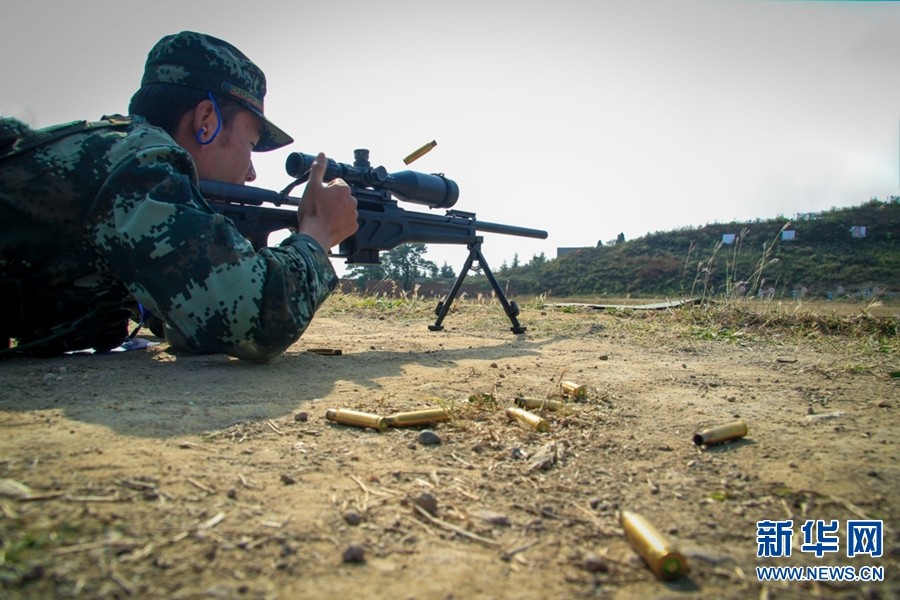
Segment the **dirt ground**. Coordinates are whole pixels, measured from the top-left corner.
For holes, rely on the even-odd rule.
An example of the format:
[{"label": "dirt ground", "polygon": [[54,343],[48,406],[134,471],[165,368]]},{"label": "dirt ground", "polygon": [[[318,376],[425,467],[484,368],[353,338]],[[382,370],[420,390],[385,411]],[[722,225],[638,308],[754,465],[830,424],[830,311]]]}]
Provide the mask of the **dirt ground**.
[{"label": "dirt ground", "polygon": [[[535,306],[523,307],[524,336],[513,335],[497,303],[466,301],[446,318],[444,332],[430,332],[431,303],[356,305],[330,298],[303,338],[287,354],[267,364],[251,364],[221,356],[172,355],[164,343],[144,351],[47,359],[12,358],[0,361],[0,596],[7,598],[351,598],[444,599],[497,598],[900,598],[900,481],[898,355],[865,336],[794,336],[760,329],[723,333],[684,323],[667,311],[636,314]],[[690,573],[675,583],[659,582],[621,533],[619,510],[645,515],[687,557]],[[349,408],[383,414],[444,406],[453,420],[427,427],[372,430],[326,421],[326,409]],[[758,582],[756,566],[883,566],[883,582]],[[883,555],[846,557],[844,525],[848,519],[876,519],[884,522]],[[757,521],[794,519],[793,552],[789,558],[757,558]],[[516,396],[565,400],[564,410],[544,413],[551,430],[543,434],[505,416]],[[840,551],[819,557],[803,551],[800,527],[807,519],[840,521]],[[739,419],[746,421],[750,433],[740,441],[700,448],[692,442],[696,431]],[[561,379],[589,386],[586,399],[577,402],[560,394]],[[309,348],[341,349],[339,357],[309,353]]]}]

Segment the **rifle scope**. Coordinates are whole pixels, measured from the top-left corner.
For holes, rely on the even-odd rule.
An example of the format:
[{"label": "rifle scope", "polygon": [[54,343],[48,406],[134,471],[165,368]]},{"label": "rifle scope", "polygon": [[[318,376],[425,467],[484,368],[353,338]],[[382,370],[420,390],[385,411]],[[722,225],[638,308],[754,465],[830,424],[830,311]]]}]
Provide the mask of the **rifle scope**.
[{"label": "rifle scope", "polygon": [[[441,174],[428,174],[407,170],[389,174],[383,166],[371,167],[368,158],[368,150],[360,149],[354,151],[355,159],[353,166],[329,160],[323,180],[328,181],[338,178],[342,179],[352,187],[369,187],[390,192],[400,200],[423,205],[433,208],[450,208],[458,201],[459,191],[457,183]],[[291,153],[286,160],[286,170],[289,175],[298,179],[300,183],[305,182],[316,156],[299,153]]]}]

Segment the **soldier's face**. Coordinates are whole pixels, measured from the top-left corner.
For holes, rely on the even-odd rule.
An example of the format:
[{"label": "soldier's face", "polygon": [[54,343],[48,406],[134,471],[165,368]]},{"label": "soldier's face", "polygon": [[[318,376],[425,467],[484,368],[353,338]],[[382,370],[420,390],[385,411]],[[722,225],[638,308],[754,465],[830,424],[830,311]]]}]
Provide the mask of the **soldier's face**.
[{"label": "soldier's face", "polygon": [[248,111],[241,111],[231,119],[230,123],[222,128],[220,133],[203,151],[196,162],[200,178],[239,184],[253,181],[256,177],[251,158],[252,150],[259,141],[261,125],[260,118]]}]

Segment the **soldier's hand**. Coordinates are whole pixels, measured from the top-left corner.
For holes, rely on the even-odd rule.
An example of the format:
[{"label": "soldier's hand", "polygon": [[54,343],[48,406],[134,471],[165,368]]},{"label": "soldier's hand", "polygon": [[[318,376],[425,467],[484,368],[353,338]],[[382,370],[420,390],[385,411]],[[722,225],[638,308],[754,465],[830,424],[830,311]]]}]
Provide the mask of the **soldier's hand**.
[{"label": "soldier's hand", "polygon": [[319,153],[313,163],[307,183],[298,210],[298,232],[312,236],[326,251],[356,232],[358,225],[357,221],[356,200],[351,194],[349,186],[342,179],[336,179],[324,184],[323,177],[328,163],[324,153]]}]

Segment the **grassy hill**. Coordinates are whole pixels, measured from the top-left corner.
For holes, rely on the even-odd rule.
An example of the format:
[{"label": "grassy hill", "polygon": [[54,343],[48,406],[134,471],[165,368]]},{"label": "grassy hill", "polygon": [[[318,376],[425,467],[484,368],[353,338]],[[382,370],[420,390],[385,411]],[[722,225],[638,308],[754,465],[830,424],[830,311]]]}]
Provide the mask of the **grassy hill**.
[{"label": "grassy hill", "polygon": [[[768,294],[778,297],[834,297],[873,294],[897,294],[900,290],[900,202],[893,198],[888,202],[873,200],[857,207],[832,209],[826,212],[805,214],[792,221],[783,218],[709,225],[656,233],[608,246],[580,249],[555,259],[502,270],[497,274],[502,285],[519,294],[551,294],[555,296],[621,296],[724,295],[741,296]],[[850,231],[855,227],[865,227],[864,236],[860,230]]]}]

